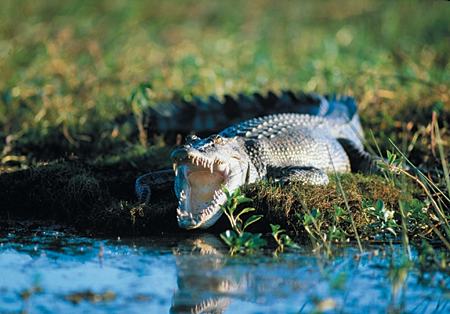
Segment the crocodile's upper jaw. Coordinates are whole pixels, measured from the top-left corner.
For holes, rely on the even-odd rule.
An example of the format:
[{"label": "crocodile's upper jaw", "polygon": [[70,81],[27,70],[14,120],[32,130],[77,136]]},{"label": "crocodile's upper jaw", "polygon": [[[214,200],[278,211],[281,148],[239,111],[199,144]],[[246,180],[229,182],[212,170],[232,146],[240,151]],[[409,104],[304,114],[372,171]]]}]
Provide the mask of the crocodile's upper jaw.
[{"label": "crocodile's upper jaw", "polygon": [[246,182],[246,173],[248,166],[248,162],[241,158],[246,155],[239,155],[224,142],[222,146],[217,144],[209,147],[203,143],[198,143],[201,150],[194,148],[198,145],[188,145],[175,151],[172,154],[172,159],[174,163],[175,175],[175,192],[179,202],[177,210],[177,217],[179,226],[186,229],[207,228],[213,225],[220,217],[222,213],[221,206],[227,200],[222,188],[232,191]]}]

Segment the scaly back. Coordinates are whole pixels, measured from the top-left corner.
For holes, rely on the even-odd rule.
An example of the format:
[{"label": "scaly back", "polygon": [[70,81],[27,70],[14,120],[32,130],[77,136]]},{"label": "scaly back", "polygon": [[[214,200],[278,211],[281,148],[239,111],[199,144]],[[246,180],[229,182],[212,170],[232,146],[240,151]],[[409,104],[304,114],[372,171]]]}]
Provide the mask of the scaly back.
[{"label": "scaly back", "polygon": [[337,139],[345,139],[354,143],[357,148],[362,148],[363,131],[358,117],[356,104],[353,98],[349,97],[343,97],[339,98],[333,97],[324,98],[326,97],[317,96],[321,101],[313,106],[303,107],[303,109],[308,108],[302,113],[289,113],[275,114],[251,119],[234,125],[229,127],[220,133],[224,137],[242,136],[249,139],[260,138],[273,138],[298,132],[314,132],[333,137]]}]

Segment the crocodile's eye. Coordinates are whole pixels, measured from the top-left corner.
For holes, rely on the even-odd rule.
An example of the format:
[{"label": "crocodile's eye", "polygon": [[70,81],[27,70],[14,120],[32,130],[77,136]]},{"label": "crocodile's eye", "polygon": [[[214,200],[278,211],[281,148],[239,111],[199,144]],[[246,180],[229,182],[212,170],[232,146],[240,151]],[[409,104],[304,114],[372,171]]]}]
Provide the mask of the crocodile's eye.
[{"label": "crocodile's eye", "polygon": [[185,139],[185,142],[188,144],[194,141],[199,140],[199,137],[194,134],[190,135],[187,135]]},{"label": "crocodile's eye", "polygon": [[223,138],[219,135],[215,135],[212,137],[214,144],[222,144],[223,142]]}]

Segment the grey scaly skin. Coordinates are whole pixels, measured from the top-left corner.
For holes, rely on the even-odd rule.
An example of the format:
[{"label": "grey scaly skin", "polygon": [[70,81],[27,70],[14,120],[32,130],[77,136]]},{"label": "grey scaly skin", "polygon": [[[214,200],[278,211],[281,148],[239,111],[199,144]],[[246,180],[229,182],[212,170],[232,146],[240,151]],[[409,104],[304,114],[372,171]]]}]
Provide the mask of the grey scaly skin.
[{"label": "grey scaly skin", "polygon": [[[369,170],[371,163],[371,158],[363,149],[361,140],[363,135],[356,111],[356,106],[351,98],[336,99],[332,103],[323,98],[317,114],[277,114],[256,118],[236,124],[215,135],[202,139],[195,136],[188,138],[186,144],[174,150],[171,155],[175,173],[175,192],[179,202],[177,213],[179,226],[186,229],[207,228],[214,224],[222,214],[220,207],[225,201],[224,187],[232,192],[243,184],[251,183],[268,178],[273,178],[282,182],[296,181],[308,184],[321,185],[329,183],[327,173],[340,172],[348,172],[352,170]],[[151,174],[139,178],[136,187],[141,199],[149,196],[152,180],[145,180]],[[139,194],[143,189],[149,193]]]}]

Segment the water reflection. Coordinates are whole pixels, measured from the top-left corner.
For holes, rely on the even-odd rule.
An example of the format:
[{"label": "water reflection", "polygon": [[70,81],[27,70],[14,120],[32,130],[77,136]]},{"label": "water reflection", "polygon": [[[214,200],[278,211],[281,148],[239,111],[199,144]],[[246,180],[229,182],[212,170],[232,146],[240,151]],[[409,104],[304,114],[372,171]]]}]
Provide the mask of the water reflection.
[{"label": "water reflection", "polygon": [[238,292],[240,289],[245,288],[245,284],[238,278],[234,278],[228,274],[218,274],[226,262],[224,255],[227,251],[218,238],[212,235],[204,235],[197,238],[184,241],[179,244],[178,248],[173,251],[176,257],[177,273],[177,281],[178,289],[174,295],[170,313],[223,313],[230,303],[230,299],[227,295]]},{"label": "water reflection", "polygon": [[[375,313],[382,312],[401,313],[405,312],[436,313],[449,311],[448,298],[444,290],[420,286],[418,282],[417,273],[413,272],[412,264],[403,258],[401,247],[397,247],[392,251],[386,252],[381,248],[374,248],[363,254],[359,254],[356,249],[351,248],[340,249],[335,258],[328,259],[312,254],[310,250],[274,257],[270,252],[250,257],[229,257],[227,249],[218,238],[211,235],[202,235],[198,237],[180,242],[174,252],[176,259],[178,288],[173,297],[171,313],[216,313],[250,311],[269,311],[275,313],[323,311],[330,310],[350,312],[366,311]],[[446,281],[447,288],[450,280],[443,274],[437,274],[437,282]]]},{"label": "water reflection", "polygon": [[414,265],[402,259],[402,250],[399,245],[385,251],[383,247],[369,248],[362,256],[355,248],[349,247],[337,249],[335,258],[327,259],[314,254],[306,247],[302,251],[274,256],[270,250],[257,255],[230,257],[227,249],[216,236],[206,234],[196,235],[192,234],[151,238],[113,240],[86,238],[45,231],[34,234],[2,234],[0,230],[0,312],[65,312],[190,313],[295,313],[331,310],[335,312],[356,313],[364,312],[375,313],[446,313],[450,311],[449,300],[449,277],[443,272],[432,272],[422,281],[422,275]]}]

